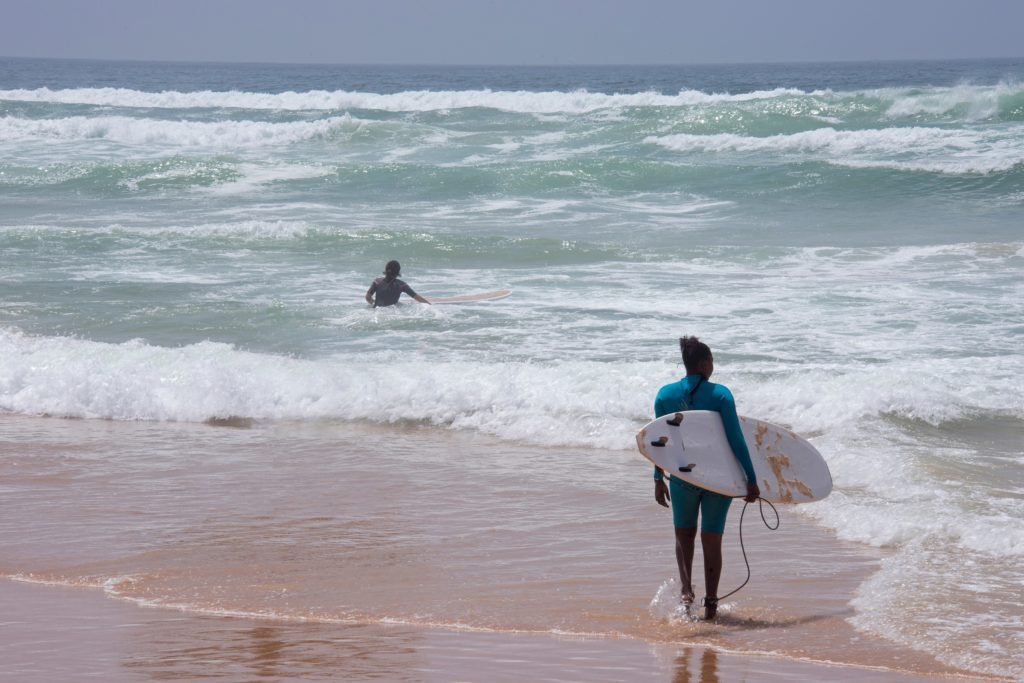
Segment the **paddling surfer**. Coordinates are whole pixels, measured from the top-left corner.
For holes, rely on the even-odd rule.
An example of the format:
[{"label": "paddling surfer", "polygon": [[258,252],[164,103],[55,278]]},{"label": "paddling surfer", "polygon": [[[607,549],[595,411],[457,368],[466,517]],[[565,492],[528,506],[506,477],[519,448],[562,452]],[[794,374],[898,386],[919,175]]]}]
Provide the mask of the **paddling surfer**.
[{"label": "paddling surfer", "polygon": [[384,276],[376,278],[370,286],[365,295],[366,302],[372,306],[377,307],[396,305],[402,293],[406,294],[421,303],[431,304],[428,300],[418,294],[405,282],[398,278],[401,271],[400,263],[396,260],[391,260],[385,265]]},{"label": "paddling surfer", "polygon": [[[655,466],[655,500],[659,505],[672,508],[675,531],[676,555],[682,586],[682,599],[688,610],[695,599],[691,580],[698,511],[701,518],[701,542],[703,551],[706,596],[704,600],[705,619],[713,619],[717,612],[717,592],[722,569],[722,541],[727,514],[732,499],[672,477],[666,486],[663,470]],[[680,381],[663,386],[656,397],[654,409],[657,417],[684,410],[708,410],[720,413],[728,441],[747,478],[746,502],[754,502],[760,494],[749,452],[742,434],[733,396],[727,387],[709,382],[714,369],[713,357],[710,348],[696,337],[684,337],[679,340],[686,376]]]}]

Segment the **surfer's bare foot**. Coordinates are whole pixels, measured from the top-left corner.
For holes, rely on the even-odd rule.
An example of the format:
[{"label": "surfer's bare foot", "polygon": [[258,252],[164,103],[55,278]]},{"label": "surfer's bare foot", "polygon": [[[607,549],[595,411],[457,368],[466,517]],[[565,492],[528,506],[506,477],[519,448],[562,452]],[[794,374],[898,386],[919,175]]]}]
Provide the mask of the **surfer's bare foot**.
[{"label": "surfer's bare foot", "polygon": [[705,597],[704,600],[705,613],[704,620],[709,621],[714,620],[717,614],[718,598]]},{"label": "surfer's bare foot", "polygon": [[682,604],[688,615],[695,601],[695,595],[692,591],[690,592],[682,592],[681,597]]}]

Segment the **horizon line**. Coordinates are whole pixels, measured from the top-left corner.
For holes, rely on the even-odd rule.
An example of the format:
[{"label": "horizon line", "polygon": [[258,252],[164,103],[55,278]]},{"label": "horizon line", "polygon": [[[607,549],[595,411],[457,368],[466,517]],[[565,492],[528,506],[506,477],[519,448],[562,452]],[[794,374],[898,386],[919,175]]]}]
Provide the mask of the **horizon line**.
[{"label": "horizon line", "polygon": [[946,57],[849,59],[738,61],[676,62],[627,62],[531,63],[463,63],[431,62],[293,62],[246,60],[204,60],[148,59],[109,57],[47,57],[16,55],[0,55],[0,59],[81,62],[97,62],[161,64],[284,66],[386,67],[427,68],[600,68],[643,67],[695,67],[718,66],[834,64],[857,64],[943,62],[1000,61],[1024,60],[1024,56]]}]

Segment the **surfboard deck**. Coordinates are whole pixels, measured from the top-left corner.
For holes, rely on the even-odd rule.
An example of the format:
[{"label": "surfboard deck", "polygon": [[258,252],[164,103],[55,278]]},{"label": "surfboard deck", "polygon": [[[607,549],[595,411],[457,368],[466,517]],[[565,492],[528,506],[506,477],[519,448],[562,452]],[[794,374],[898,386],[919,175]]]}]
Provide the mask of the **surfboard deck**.
[{"label": "surfboard deck", "polygon": [[488,292],[448,297],[427,297],[432,304],[458,304],[498,300],[506,297],[511,294],[511,290],[504,289]]},{"label": "surfboard deck", "polygon": [[[720,416],[717,412],[693,410],[670,414],[654,420],[639,431],[636,437],[640,452],[665,472],[702,488],[733,497],[746,496],[746,477],[728,443]],[[805,439],[785,428],[752,418],[740,417],[741,428],[750,453],[762,498],[774,503],[803,503],[824,499],[832,491],[832,479],[827,465],[819,452]]]}]

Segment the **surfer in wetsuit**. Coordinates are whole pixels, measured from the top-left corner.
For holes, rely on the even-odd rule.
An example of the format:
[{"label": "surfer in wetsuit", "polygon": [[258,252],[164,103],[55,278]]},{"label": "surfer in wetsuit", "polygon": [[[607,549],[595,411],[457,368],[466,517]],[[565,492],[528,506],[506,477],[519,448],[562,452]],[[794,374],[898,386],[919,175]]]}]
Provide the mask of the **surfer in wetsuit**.
[{"label": "surfer in wetsuit", "polygon": [[401,271],[400,263],[396,260],[391,260],[385,265],[384,276],[376,278],[370,286],[365,295],[366,302],[375,307],[382,307],[397,304],[402,292],[412,297],[418,302],[429,304],[428,300],[419,295],[406,283],[397,277]]},{"label": "surfer in wetsuit", "polygon": [[[698,511],[701,518],[701,540],[704,558],[705,590],[705,619],[713,619],[717,612],[717,591],[722,569],[722,541],[727,514],[732,499],[671,477],[666,485],[663,471],[655,466],[655,499],[659,505],[672,508],[676,543],[676,557],[681,579],[683,604],[688,608],[693,604],[694,594],[691,580]],[[686,375],[682,380],[661,387],[655,401],[655,417],[686,410],[712,410],[720,413],[728,441],[747,478],[746,502],[754,502],[760,494],[749,452],[742,434],[733,396],[727,387],[708,381],[714,369],[713,357],[710,348],[695,337],[682,337],[680,344]]]}]

